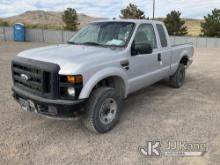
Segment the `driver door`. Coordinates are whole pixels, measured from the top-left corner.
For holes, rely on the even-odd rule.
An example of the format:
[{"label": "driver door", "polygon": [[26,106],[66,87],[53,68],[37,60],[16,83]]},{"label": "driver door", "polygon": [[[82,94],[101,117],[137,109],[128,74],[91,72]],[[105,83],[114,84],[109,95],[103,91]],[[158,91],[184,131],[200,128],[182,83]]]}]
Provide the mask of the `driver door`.
[{"label": "driver door", "polygon": [[130,63],[130,70],[129,68],[128,73],[129,85],[130,89],[129,93],[140,89],[144,87],[154,83],[160,80],[161,76],[159,72],[158,71],[160,68],[160,64],[158,61],[159,50],[158,47],[155,32],[152,24],[141,24],[138,28],[135,35],[134,44],[142,43],[146,43],[150,44],[154,51],[150,54],[140,54],[140,53],[134,56],[130,56],[129,65]]}]

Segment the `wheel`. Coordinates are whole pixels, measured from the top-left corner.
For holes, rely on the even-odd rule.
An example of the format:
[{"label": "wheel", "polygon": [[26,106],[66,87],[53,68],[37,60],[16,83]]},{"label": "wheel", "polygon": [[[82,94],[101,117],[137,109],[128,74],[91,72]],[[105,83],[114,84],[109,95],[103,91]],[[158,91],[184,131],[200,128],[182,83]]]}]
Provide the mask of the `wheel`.
[{"label": "wheel", "polygon": [[184,85],[185,77],[185,68],[184,64],[180,63],[178,68],[174,75],[173,74],[170,78],[170,85],[175,88],[179,88],[182,87],[183,83]]},{"label": "wheel", "polygon": [[85,108],[85,113],[82,119],[83,124],[90,130],[94,132],[100,133],[104,133],[109,131],[117,124],[122,107],[122,101],[121,97],[117,94],[114,88],[106,87],[101,87],[96,89],[95,89],[91,95]]}]

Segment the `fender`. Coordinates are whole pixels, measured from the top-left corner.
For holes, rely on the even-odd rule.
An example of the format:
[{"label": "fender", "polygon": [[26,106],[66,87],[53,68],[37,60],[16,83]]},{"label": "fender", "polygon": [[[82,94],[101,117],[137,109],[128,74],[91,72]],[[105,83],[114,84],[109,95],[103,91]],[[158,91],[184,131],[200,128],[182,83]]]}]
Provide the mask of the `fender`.
[{"label": "fender", "polygon": [[175,58],[179,60],[174,62],[171,64],[171,71],[170,75],[174,74],[177,70],[180,62],[183,57],[186,56],[187,56],[188,60],[190,58],[188,54],[190,53],[186,50],[185,50],[180,53],[178,58]]},{"label": "fender", "polygon": [[185,55],[188,59],[190,59],[189,54],[190,53],[186,50],[185,50],[182,52],[181,53],[179,57],[179,64],[181,60]]},{"label": "fender", "polygon": [[98,71],[100,72],[97,72],[93,75],[91,75],[91,78],[87,81],[82,90],[79,96],[79,99],[83,99],[88,98],[93,89],[97,83],[104,79],[108,77],[115,76],[117,76],[121,78],[124,82],[125,88],[125,92],[124,97],[126,98],[128,94],[128,79],[126,73],[123,69],[119,68],[111,67]]}]

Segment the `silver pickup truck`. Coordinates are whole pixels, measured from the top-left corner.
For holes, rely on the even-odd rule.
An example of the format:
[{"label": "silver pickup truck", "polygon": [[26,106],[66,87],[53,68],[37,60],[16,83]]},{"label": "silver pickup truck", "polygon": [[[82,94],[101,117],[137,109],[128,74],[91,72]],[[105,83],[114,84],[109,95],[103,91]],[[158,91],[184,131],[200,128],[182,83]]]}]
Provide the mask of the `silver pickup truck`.
[{"label": "silver pickup truck", "polygon": [[88,129],[100,133],[104,133],[111,130],[118,122],[124,99],[131,93],[141,89],[163,79],[170,78],[170,85],[175,88],[179,88],[183,85],[185,77],[185,70],[192,62],[193,50],[193,46],[190,44],[171,46],[166,28],[162,22],[146,20],[103,20],[90,23],[73,36],[67,44],[62,44],[23,51],[16,56],[12,62],[12,71],[13,85],[12,89],[14,98],[18,101],[23,110],[37,113],[49,117],[67,119],[79,117]]}]

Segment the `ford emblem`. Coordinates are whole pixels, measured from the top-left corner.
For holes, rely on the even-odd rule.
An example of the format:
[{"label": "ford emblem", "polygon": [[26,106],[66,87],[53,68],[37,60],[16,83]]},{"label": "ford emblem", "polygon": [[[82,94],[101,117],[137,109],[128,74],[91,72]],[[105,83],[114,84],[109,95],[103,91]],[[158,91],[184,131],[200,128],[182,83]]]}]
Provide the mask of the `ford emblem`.
[{"label": "ford emblem", "polygon": [[28,77],[26,74],[21,74],[20,76],[22,80],[27,81],[28,81],[29,78]]}]

